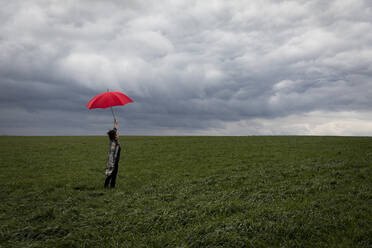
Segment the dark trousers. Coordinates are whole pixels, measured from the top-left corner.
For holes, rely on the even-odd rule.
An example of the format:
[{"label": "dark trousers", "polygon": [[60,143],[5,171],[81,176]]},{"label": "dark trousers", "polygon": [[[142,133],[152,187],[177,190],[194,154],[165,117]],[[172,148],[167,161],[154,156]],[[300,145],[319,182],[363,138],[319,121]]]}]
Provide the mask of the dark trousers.
[{"label": "dark trousers", "polygon": [[115,187],[116,180],[118,169],[118,163],[116,163],[113,171],[112,171],[111,175],[110,175],[106,177],[104,187],[106,188],[110,183],[110,187],[113,188]]}]

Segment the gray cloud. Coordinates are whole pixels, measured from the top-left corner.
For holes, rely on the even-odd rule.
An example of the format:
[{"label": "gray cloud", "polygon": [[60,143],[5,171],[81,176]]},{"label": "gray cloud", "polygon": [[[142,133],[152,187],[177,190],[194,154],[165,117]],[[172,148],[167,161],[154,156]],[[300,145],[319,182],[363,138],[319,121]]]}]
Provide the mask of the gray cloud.
[{"label": "gray cloud", "polygon": [[[123,91],[135,100],[134,104],[116,108],[120,122],[128,134],[291,134],[312,134],[329,123],[345,123],[345,115],[336,113],[350,113],[360,116],[348,121],[347,125],[364,126],[368,120],[359,121],[361,116],[369,115],[372,104],[372,66],[372,4],[363,0],[311,1],[271,1],[249,2],[217,1],[166,1],[161,4],[151,1],[8,1],[0,11],[0,107],[0,134],[98,134],[105,127],[110,126],[110,110],[87,110],[85,104],[95,95],[108,89]],[[288,130],[283,118],[294,120],[301,119],[301,123],[315,123],[304,128]],[[369,135],[372,129],[365,128],[354,135]],[[340,128],[334,134],[350,134],[346,129]],[[328,112],[328,119],[322,116]]]}]

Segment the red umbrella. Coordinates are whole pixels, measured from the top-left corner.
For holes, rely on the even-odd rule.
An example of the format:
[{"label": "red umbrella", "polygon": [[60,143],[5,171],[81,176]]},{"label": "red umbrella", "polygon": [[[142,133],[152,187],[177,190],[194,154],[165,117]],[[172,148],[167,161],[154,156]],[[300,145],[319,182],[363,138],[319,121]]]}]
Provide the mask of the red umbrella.
[{"label": "red umbrella", "polygon": [[116,121],[112,108],[112,106],[117,106],[124,105],[128,103],[133,102],[134,101],[124,94],[120,92],[113,92],[107,91],[109,92],[102,93],[92,98],[87,105],[88,109],[101,108],[106,108],[111,107],[111,110],[114,118]]}]

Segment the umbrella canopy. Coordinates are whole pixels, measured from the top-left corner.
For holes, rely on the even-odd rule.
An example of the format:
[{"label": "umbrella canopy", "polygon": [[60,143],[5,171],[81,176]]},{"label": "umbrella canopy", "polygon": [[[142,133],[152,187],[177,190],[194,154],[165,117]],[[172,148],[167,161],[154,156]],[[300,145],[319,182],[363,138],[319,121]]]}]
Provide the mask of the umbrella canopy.
[{"label": "umbrella canopy", "polygon": [[95,97],[91,99],[87,105],[88,109],[101,108],[108,108],[108,107],[124,105],[128,103],[133,102],[134,101],[124,94],[120,92],[106,92],[95,96]]},{"label": "umbrella canopy", "polygon": [[102,108],[106,108],[111,107],[111,110],[114,120],[116,120],[116,118],[112,109],[113,106],[117,106],[124,105],[128,103],[133,102],[134,101],[124,94],[120,92],[113,92],[107,91],[109,92],[102,93],[92,98],[87,105],[88,109]]}]

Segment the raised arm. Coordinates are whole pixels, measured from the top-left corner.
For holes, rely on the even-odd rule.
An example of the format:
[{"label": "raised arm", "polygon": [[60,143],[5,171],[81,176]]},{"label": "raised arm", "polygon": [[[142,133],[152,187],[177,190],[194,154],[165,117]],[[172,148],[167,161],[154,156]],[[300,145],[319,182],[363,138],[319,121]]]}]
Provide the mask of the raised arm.
[{"label": "raised arm", "polygon": [[114,129],[117,129],[117,120],[115,118],[114,123]]}]

